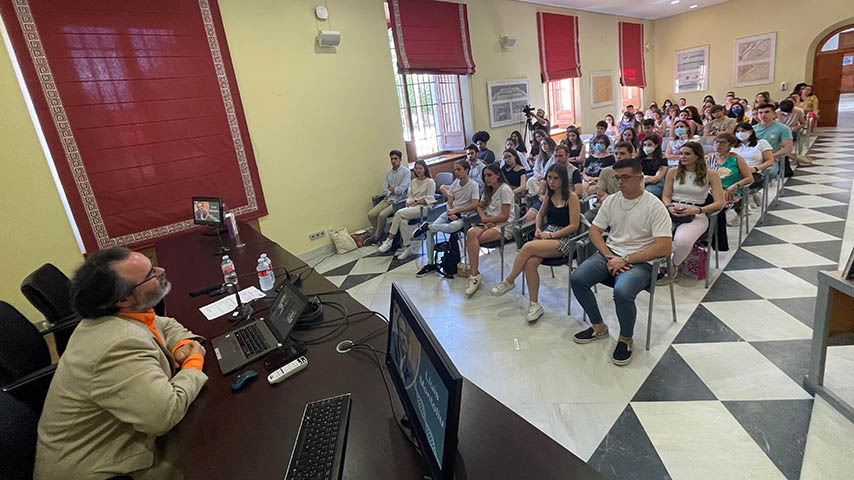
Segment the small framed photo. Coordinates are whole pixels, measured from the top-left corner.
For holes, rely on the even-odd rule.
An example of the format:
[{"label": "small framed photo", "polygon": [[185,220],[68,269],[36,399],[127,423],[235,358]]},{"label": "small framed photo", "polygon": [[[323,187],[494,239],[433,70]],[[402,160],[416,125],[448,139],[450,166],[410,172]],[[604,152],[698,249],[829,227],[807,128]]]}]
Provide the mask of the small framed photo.
[{"label": "small framed photo", "polygon": [[216,226],[222,224],[222,201],[221,197],[192,197],[193,211],[193,220],[195,225],[205,225]]}]

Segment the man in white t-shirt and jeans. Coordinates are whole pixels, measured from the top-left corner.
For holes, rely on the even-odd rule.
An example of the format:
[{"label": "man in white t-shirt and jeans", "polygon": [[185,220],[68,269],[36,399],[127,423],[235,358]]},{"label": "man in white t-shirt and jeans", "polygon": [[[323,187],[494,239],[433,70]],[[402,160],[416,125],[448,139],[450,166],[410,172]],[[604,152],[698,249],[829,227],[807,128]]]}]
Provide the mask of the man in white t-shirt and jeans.
[{"label": "man in white t-shirt and jeans", "polygon": [[446,210],[431,225],[425,222],[413,233],[413,237],[418,237],[426,232],[427,250],[427,263],[415,275],[420,278],[438,270],[438,266],[432,262],[434,250],[436,232],[443,232],[449,234],[463,230],[464,222],[460,215],[464,212],[476,210],[479,198],[479,185],[469,177],[471,165],[466,159],[455,161],[453,173],[455,180],[450,186],[441,186],[440,191],[447,199]]},{"label": "man in white t-shirt and jeans", "polygon": [[[590,318],[593,326],[574,335],[574,342],[582,344],[609,337],[608,328],[604,323],[595,297],[592,291],[593,286],[615,276],[614,300],[620,327],[618,342],[612,357],[612,362],[620,366],[629,364],[632,357],[632,339],[637,311],[634,299],[638,293],[649,286],[651,277],[651,260],[670,255],[672,244],[670,215],[663,203],[651,193],[645,191],[641,162],[635,158],[617,161],[613,167],[621,191],[607,196],[590,228],[589,237],[598,252],[583,262],[571,276],[571,287],[579,303]],[[603,231],[610,229],[607,243],[603,237]]]}]

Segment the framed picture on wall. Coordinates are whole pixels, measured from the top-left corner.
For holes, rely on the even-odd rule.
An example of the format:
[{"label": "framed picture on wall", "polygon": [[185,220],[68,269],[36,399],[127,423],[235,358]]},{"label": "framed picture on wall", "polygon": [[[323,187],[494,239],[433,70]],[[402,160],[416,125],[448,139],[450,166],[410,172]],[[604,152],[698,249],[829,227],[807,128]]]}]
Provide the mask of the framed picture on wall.
[{"label": "framed picture on wall", "polygon": [[610,105],[615,104],[614,87],[615,80],[613,72],[600,72],[590,74],[591,90],[591,108],[597,108]]},{"label": "framed picture on wall", "polygon": [[523,122],[525,118],[522,108],[530,103],[530,95],[528,79],[519,79],[517,80],[493,81],[487,83],[490,118],[490,124],[492,128]]},{"label": "framed picture on wall", "polygon": [[702,91],[708,90],[709,50],[709,45],[674,51],[674,92],[678,93]]},{"label": "framed picture on wall", "polygon": [[734,71],[734,86],[738,87],[772,83],[774,79],[776,32],[736,39],[735,44],[733,73]]}]

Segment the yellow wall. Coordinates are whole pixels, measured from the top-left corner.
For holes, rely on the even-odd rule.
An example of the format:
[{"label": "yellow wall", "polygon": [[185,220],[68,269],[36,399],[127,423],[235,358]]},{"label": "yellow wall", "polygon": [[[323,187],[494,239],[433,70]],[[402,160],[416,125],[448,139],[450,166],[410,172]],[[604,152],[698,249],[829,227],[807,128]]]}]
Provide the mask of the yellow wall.
[{"label": "yellow wall", "polygon": [[[854,9],[850,0],[821,0],[809,3],[793,0],[735,0],[656,21],[652,41],[654,45],[654,69],[648,73],[654,73],[656,90],[654,98],[660,102],[667,98],[685,97],[689,104],[701,105],[703,95],[712,94],[718,102],[722,102],[728,90],[734,90],[739,97],[748,98],[752,103],[755,93],[769,90],[773,99],[779,99],[789,93],[796,83],[811,80],[813,52],[819,40],[834,27],[854,22]],[[734,43],[735,39],[776,31],[777,36],[774,83],[733,88],[733,65]],[[678,95],[673,93],[674,50],[710,44],[709,91]],[[786,93],[780,90],[781,82],[788,82]]]},{"label": "yellow wall", "polygon": [[0,169],[3,173],[0,182],[0,262],[3,266],[3,279],[0,283],[0,299],[13,305],[32,321],[38,321],[43,318],[20,293],[20,283],[24,277],[44,263],[50,262],[70,276],[77,264],[82,262],[82,256],[75,240],[27,110],[6,49],[0,47]]},{"label": "yellow wall", "polygon": [[[647,41],[652,38],[653,22],[624,17],[551,7],[509,0],[469,0],[462,3],[467,3],[473,55],[476,65],[476,73],[470,80],[474,126],[475,130],[487,130],[495,140],[489,146],[494,150],[503,149],[504,141],[514,129],[521,129],[519,125],[491,128],[489,122],[487,83],[491,81],[527,78],[531,94],[531,104],[536,107],[543,107],[545,102],[540,73],[536,12],[540,11],[573,15],[578,15],[580,55],[582,76],[578,81],[576,123],[582,124],[582,133],[593,133],[596,122],[603,119],[606,113],[616,113],[619,109],[619,66],[617,26],[619,21],[629,21],[643,24]],[[616,101],[614,105],[592,109],[591,102],[589,74],[608,71],[615,73],[614,92]],[[517,44],[511,49],[502,49],[498,41],[501,33],[517,38]],[[653,60],[649,51],[646,56],[648,88],[653,88],[653,76],[649,75]]]}]

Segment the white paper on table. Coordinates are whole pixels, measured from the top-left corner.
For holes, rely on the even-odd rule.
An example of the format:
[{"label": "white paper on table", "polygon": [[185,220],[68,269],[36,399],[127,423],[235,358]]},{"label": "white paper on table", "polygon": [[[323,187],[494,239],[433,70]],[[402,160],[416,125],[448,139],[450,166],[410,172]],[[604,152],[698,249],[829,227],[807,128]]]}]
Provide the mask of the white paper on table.
[{"label": "white paper on table", "polygon": [[[229,293],[227,296],[210,304],[199,308],[199,309],[209,321],[226,314],[231,312],[237,307],[237,303],[233,293]],[[239,291],[241,302],[246,303],[258,298],[262,298],[266,295],[255,286],[251,286]]]}]

